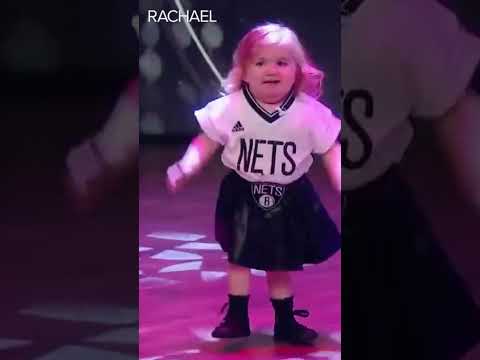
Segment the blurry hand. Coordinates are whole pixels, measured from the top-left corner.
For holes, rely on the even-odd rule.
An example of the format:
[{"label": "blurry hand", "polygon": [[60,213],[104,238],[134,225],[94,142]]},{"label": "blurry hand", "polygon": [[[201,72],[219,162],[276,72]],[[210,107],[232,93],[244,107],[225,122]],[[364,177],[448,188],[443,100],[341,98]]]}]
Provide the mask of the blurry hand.
[{"label": "blurry hand", "polygon": [[185,184],[187,180],[187,176],[185,175],[177,161],[176,163],[175,163],[168,167],[167,172],[166,184],[167,188],[171,193],[175,193],[179,191]]}]

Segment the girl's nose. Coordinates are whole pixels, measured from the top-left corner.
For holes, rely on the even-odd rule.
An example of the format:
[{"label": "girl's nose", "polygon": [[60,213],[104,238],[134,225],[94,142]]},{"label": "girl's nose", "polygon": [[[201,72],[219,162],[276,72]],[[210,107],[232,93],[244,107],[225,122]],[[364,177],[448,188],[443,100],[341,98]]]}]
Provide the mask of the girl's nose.
[{"label": "girl's nose", "polygon": [[278,69],[278,66],[274,63],[272,63],[267,66],[266,71],[268,73],[273,73],[273,74],[277,73]]}]

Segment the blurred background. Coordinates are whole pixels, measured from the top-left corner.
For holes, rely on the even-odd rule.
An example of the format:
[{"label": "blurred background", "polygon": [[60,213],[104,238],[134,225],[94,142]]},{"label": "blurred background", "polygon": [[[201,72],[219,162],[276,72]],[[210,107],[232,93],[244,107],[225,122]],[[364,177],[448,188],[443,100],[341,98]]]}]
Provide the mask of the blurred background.
[{"label": "blurred background", "polygon": [[[2,179],[0,189],[0,235],[2,246],[0,253],[0,281],[2,285],[2,296],[0,340],[0,357],[6,359],[136,359],[137,350],[138,212],[138,184],[136,160],[131,161],[130,169],[112,181],[112,172],[92,161],[69,160],[73,151],[82,144],[100,134],[113,116],[119,101],[138,114],[138,97],[135,93],[133,80],[138,72],[138,41],[130,20],[138,11],[138,1],[85,1],[74,4],[53,0],[46,3],[8,2],[3,5],[0,35],[0,58],[2,139],[1,146]],[[89,179],[72,179],[72,169],[76,175],[89,173]],[[138,122],[133,134],[138,140]]]},{"label": "blurred background", "polygon": [[[52,194],[56,197],[62,197],[62,187],[59,183],[60,176],[54,177],[65,170],[67,155],[70,149],[100,130],[109,117],[116,102],[128,86],[128,82],[137,75],[138,54],[136,34],[131,25],[131,17],[136,13],[137,5],[135,1],[98,3],[89,1],[70,7],[59,1],[52,1],[48,7],[41,4],[34,4],[28,7],[10,4],[5,12],[11,15],[3,20],[0,41],[0,69],[2,81],[2,98],[1,115],[4,122],[2,143],[5,169],[4,185],[22,185],[22,191],[12,193],[4,186],[4,204],[17,208],[20,214],[39,215],[31,201],[36,198],[49,199]],[[51,200],[41,205],[54,206]],[[7,218],[13,217],[13,212],[9,209]],[[28,199],[30,206],[23,202]]]}]

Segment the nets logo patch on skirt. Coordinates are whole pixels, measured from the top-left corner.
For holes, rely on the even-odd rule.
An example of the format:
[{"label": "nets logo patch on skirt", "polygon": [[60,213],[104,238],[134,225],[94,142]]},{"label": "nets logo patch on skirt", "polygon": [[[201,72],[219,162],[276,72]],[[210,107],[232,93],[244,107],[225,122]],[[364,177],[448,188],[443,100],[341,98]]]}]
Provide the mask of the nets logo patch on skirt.
[{"label": "nets logo patch on skirt", "polygon": [[277,207],[280,203],[282,199],[285,192],[285,186],[279,184],[269,183],[251,183],[251,193],[257,205],[262,208],[266,210],[272,210]]},{"label": "nets logo patch on skirt", "polygon": [[215,212],[215,237],[228,256],[229,262],[246,267],[269,271],[281,270],[286,271],[302,270],[304,265],[324,262],[340,249],[340,235],[335,224],[329,216],[311,182],[305,175],[287,185],[266,182],[252,183],[244,179],[233,170],[222,179]]}]

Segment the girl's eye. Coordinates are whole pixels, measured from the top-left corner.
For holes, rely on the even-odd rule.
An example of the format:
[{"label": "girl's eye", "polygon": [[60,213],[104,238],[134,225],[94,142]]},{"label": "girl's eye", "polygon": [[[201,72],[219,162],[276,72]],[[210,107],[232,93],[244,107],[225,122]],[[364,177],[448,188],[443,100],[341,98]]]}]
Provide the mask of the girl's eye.
[{"label": "girl's eye", "polygon": [[288,62],[284,61],[279,61],[278,60],[277,65],[282,66],[287,66],[288,64]]},{"label": "girl's eye", "polygon": [[257,66],[261,66],[265,63],[263,61],[259,61],[254,64]]}]

